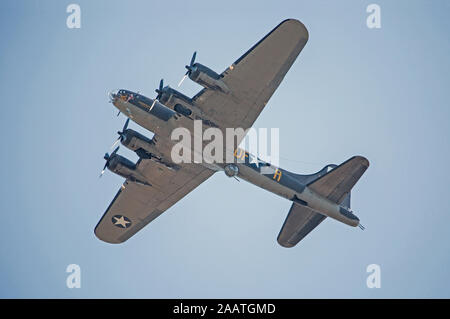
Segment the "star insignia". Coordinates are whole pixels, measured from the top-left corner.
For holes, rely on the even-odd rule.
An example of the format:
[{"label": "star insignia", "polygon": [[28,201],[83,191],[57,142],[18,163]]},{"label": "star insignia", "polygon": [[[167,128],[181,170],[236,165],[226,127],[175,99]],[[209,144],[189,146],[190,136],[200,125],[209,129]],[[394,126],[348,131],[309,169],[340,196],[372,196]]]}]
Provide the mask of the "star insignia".
[{"label": "star insignia", "polygon": [[113,215],[112,221],[115,226],[122,228],[128,228],[130,225],[131,227],[131,221],[126,217],[122,215],[115,215],[114,217]]},{"label": "star insignia", "polygon": [[259,161],[257,157],[252,155],[251,154],[251,159],[250,164],[255,164],[258,169],[259,167]]}]

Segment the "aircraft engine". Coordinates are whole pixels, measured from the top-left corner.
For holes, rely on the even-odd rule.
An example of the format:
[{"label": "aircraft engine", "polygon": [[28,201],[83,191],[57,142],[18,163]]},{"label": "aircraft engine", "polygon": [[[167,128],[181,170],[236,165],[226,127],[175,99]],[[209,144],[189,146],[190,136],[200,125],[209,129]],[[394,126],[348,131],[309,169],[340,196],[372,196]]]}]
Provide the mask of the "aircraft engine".
[{"label": "aircraft engine", "polygon": [[215,72],[209,68],[199,63],[195,63],[193,67],[192,66],[192,71],[188,74],[190,79],[206,88],[215,90],[219,90],[225,93],[229,93],[229,89],[225,83],[221,79],[220,75]]},{"label": "aircraft engine", "polygon": [[155,90],[157,94],[156,99],[165,105],[170,104],[176,104],[180,102],[187,105],[192,105],[192,99],[188,97],[180,92],[168,86],[164,87],[163,85],[164,85],[163,79],[160,80],[159,88]]},{"label": "aircraft engine", "polygon": [[127,129],[129,121],[128,118],[122,130],[117,132],[119,136],[115,143],[113,144],[112,148],[120,141],[124,146],[138,154],[140,158],[151,158],[151,156],[161,157],[160,153],[156,148],[154,140],[150,139],[143,135],[131,129]]},{"label": "aircraft engine", "polygon": [[219,90],[226,94],[230,92],[229,88],[227,86],[223,81],[220,75],[214,71],[207,67],[199,63],[195,63],[196,51],[194,53],[191,60],[190,65],[186,65],[187,72],[186,73],[179,85],[180,85],[187,75],[193,81],[203,86],[203,87],[215,90]]},{"label": "aircraft engine", "polygon": [[105,158],[107,162],[106,164],[108,169],[116,174],[126,178],[132,175],[136,168],[136,165],[132,162],[124,157],[116,154],[109,156],[106,153],[104,158]]},{"label": "aircraft engine", "polygon": [[106,168],[107,168],[112,172],[116,174],[132,181],[147,185],[146,179],[136,168],[136,164],[126,158],[122,156],[117,154],[118,146],[110,156],[107,152],[104,157],[106,162],[102,172],[100,176],[102,176]]}]

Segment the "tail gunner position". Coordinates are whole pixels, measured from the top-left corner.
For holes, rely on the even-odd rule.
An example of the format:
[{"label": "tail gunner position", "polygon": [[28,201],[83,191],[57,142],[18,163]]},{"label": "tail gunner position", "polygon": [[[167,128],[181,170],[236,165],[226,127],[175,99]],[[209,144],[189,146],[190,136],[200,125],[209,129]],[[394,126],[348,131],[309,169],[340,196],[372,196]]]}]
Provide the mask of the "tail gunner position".
[{"label": "tail gunner position", "polygon": [[[315,174],[301,175],[289,172],[265,162],[238,148],[233,148],[234,162],[214,163],[207,161],[196,163],[174,163],[171,158],[171,150],[175,143],[171,138],[172,130],[182,127],[187,129],[195,139],[195,120],[201,120],[205,129],[213,127],[225,132],[226,128],[240,127],[245,130],[251,127],[307,42],[309,33],[300,21],[289,19],[281,23],[223,72],[219,74],[196,61],[196,52],[192,57],[182,81],[187,77],[205,87],[198,94],[190,98],[160,82],[156,98],[152,99],[128,90],[119,90],[110,94],[111,103],[128,117],[117,141],[140,156],[138,162],[134,163],[117,154],[118,147],[111,155],[105,154],[106,168],[126,179],[96,227],[94,232],[101,240],[111,243],[124,242],[216,172],[223,170],[226,176],[243,179],[293,202],[290,210],[278,236],[278,243],[285,247],[293,247],[327,217],[334,219],[350,226],[363,228],[358,218],[350,209],[350,191],[369,166],[368,160],[360,156],[353,157],[340,165],[328,165]],[[129,119],[155,133],[151,140],[128,127]],[[237,139],[235,146],[241,142]]]}]

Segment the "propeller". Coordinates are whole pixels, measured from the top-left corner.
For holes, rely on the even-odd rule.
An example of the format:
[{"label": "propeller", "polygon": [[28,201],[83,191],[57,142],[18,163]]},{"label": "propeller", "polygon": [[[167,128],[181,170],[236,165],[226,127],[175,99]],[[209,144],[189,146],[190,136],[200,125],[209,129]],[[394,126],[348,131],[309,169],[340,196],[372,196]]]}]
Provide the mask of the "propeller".
[{"label": "propeller", "polygon": [[109,103],[112,103],[114,99],[113,93],[114,92],[110,91],[106,94],[108,95]]},{"label": "propeller", "polygon": [[183,82],[186,78],[186,77],[192,73],[194,64],[195,63],[196,55],[196,51],[194,52],[189,65],[187,65],[184,67],[188,70],[187,71],[181,80],[178,85],[179,88]]},{"label": "propeller", "polygon": [[159,84],[159,88],[154,91],[158,94],[157,95],[155,99],[158,100],[159,100],[163,93],[163,79],[161,79]]},{"label": "propeller", "polygon": [[108,153],[105,153],[104,158],[106,161],[106,162],[100,175],[99,178],[101,178],[105,171],[108,166],[110,160],[117,152],[120,146],[118,146],[111,154],[110,156]]},{"label": "propeller", "polygon": [[[115,92],[119,90],[114,90],[109,92],[108,91],[109,103],[113,103],[113,100],[114,102],[116,96],[115,95],[113,92]],[[117,114],[117,116],[119,116],[121,112],[120,110]]]},{"label": "propeller", "polygon": [[119,142],[123,141],[124,137],[124,133],[128,126],[129,122],[130,119],[128,117],[127,119],[122,130],[123,131],[118,131],[117,133],[119,136],[116,140],[111,147],[112,150]]}]

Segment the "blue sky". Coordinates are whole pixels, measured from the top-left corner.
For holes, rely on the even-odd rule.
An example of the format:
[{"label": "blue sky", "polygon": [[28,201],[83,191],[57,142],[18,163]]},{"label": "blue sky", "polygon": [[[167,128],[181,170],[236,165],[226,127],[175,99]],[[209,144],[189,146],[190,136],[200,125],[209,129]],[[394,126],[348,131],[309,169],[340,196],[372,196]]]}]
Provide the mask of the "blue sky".
[{"label": "blue sky", "polygon": [[[68,1],[5,1],[0,16],[0,84],[3,134],[1,186],[0,297],[63,298],[119,297],[176,298],[305,298],[316,297],[347,298],[450,297],[449,245],[450,199],[448,190],[449,126],[450,23],[448,19],[450,4],[446,1],[377,1],[381,8],[381,29],[367,29],[366,22],[368,1],[333,2],[329,1],[231,1],[216,3],[208,1],[172,1],[170,6],[161,1],[77,1],[81,8],[81,29],[66,28]],[[152,97],[161,77],[174,88],[184,73],[193,51],[198,51],[197,60],[219,73],[285,18],[299,18],[309,30],[309,42],[258,119],[254,127],[280,128],[281,167],[300,173],[313,173],[329,163],[340,163],[354,155],[365,155],[372,164],[352,193],[352,207],[366,227],[364,232],[328,219],[294,249],[284,249],[275,242],[291,203],[245,182],[238,183],[219,172],[123,245],[110,245],[98,240],[92,230],[123,181],[108,171],[102,179],[97,178],[104,164],[103,157],[125,121],[108,102],[107,91],[123,87]],[[66,288],[66,266],[73,263],[81,265],[81,289]],[[366,288],[366,266],[375,263],[381,266],[381,289]],[[202,88],[186,80],[181,91],[192,96]],[[132,160],[137,157],[123,147],[120,152]],[[130,127],[151,136],[132,122]]]}]

